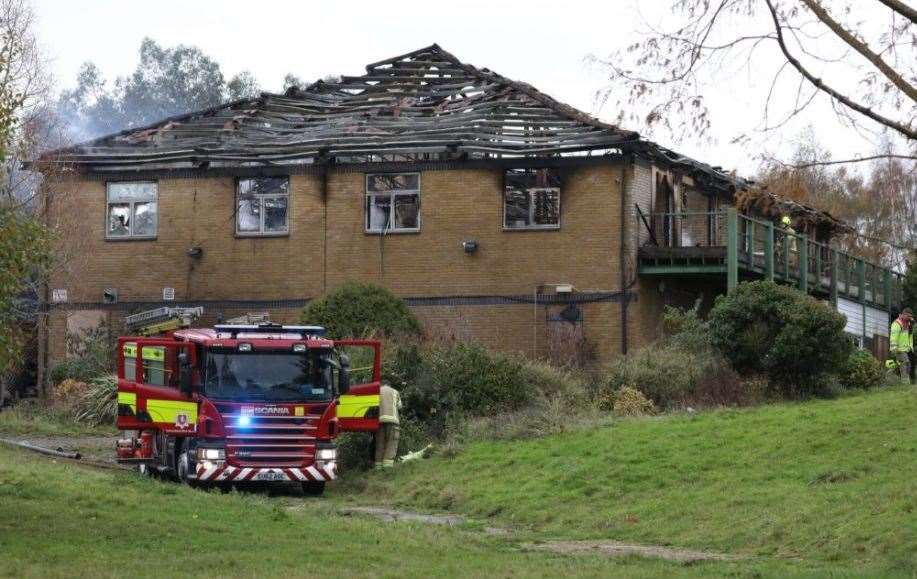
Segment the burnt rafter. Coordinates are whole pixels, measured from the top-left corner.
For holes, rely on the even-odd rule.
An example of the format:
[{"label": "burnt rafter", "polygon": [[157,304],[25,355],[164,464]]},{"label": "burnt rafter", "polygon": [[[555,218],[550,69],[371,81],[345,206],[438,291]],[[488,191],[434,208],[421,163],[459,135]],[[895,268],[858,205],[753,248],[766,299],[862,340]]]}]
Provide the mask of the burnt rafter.
[{"label": "burnt rafter", "polygon": [[282,94],[268,94],[166,119],[150,126],[135,128],[45,155],[44,162],[63,162],[90,171],[102,172],[128,170],[309,164],[332,158],[337,163],[401,160],[446,160],[585,155],[620,150],[639,141],[638,134],[603,122],[554,99],[527,84],[514,81],[489,70],[466,64],[436,45],[368,65],[364,75],[342,77],[339,82],[318,81],[304,88],[293,87]]}]

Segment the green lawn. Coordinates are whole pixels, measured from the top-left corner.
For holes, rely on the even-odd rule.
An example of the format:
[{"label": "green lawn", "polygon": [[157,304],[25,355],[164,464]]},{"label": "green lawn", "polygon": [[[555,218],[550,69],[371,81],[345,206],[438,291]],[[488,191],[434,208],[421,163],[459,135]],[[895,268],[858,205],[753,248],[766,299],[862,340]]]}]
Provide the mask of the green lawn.
[{"label": "green lawn", "polygon": [[[0,577],[229,576],[428,577],[433,576],[574,577],[865,577],[917,577],[917,389],[898,388],[835,400],[619,422],[612,426],[529,441],[474,444],[454,458],[436,458],[402,466],[393,473],[372,473],[329,487],[329,499],[274,498],[259,494],[205,492],[120,472],[99,471],[0,445]],[[519,542],[551,538],[602,538],[705,549],[750,556],[749,560],[688,565],[636,558],[610,559],[592,555],[558,555],[522,551]],[[474,525],[453,529],[339,516],[337,506],[362,502],[466,513],[479,520]],[[509,537],[493,537],[478,532],[481,525],[501,525],[516,531]]]},{"label": "green lawn", "polygon": [[896,388],[838,399],[645,419],[623,420],[612,426],[522,442],[476,443],[453,458],[436,458],[402,466],[396,472],[369,475],[368,482],[358,481],[339,486],[333,493],[342,500],[401,505],[419,509],[459,512],[543,536],[610,539],[708,549],[747,555],[805,560],[813,564],[836,565],[861,573],[917,575],[917,388]]},{"label": "green lawn", "polygon": [[[484,577],[702,577],[711,576],[756,577],[822,577],[827,569],[835,576],[856,577],[861,575],[827,567],[762,559],[751,561],[686,565],[638,558],[611,559],[594,556],[567,556],[521,551],[515,539],[484,536],[471,527],[454,529],[406,523],[388,524],[366,518],[338,516],[331,501],[320,499],[278,499],[260,495],[207,493],[171,483],[142,479],[131,474],[95,470],[0,446],[0,577],[153,577],[176,576],[213,577]],[[283,508],[292,503],[304,507],[292,512]]]},{"label": "green lawn", "polygon": [[113,425],[97,426],[75,422],[70,419],[59,415],[50,410],[23,405],[0,411],[0,437],[7,436],[33,435],[38,436],[101,436],[115,434],[116,430]]}]

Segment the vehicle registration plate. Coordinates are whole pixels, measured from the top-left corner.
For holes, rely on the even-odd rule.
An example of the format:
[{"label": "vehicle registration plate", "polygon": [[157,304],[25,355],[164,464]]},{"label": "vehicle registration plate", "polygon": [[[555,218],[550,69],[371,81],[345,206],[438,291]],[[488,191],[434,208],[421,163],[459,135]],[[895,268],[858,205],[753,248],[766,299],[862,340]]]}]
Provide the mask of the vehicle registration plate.
[{"label": "vehicle registration plate", "polygon": [[286,477],[281,473],[274,471],[264,471],[257,474],[254,478],[254,480],[265,481],[275,481],[286,480]]}]

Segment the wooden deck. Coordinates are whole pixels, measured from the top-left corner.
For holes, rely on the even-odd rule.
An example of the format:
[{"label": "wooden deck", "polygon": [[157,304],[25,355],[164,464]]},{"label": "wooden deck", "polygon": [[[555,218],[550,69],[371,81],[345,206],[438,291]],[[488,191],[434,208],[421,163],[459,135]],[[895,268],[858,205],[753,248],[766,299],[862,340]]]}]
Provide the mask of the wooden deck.
[{"label": "wooden deck", "polygon": [[[737,214],[731,207],[722,217],[726,223],[726,230],[720,241],[723,245],[687,245],[683,246],[659,245],[653,235],[637,251],[638,273],[647,276],[726,276],[729,290],[734,289],[741,280],[768,279],[798,287],[802,291],[836,302],[839,297],[888,311],[900,306],[902,295],[900,274],[866,260],[814,241],[805,236],[777,229],[773,224]],[[653,222],[663,222],[670,215],[652,216]],[[675,245],[679,238],[672,235]]]}]

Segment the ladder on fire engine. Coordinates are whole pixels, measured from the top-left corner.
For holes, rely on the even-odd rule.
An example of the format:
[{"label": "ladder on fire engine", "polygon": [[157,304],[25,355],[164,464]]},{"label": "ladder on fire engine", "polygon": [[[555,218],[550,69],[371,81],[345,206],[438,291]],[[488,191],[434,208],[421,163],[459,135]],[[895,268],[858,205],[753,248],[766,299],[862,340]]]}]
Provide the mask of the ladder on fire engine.
[{"label": "ladder on fire engine", "polygon": [[125,318],[125,324],[132,333],[142,336],[151,336],[165,332],[188,327],[203,314],[203,307],[162,307],[131,315]]}]

